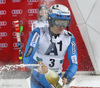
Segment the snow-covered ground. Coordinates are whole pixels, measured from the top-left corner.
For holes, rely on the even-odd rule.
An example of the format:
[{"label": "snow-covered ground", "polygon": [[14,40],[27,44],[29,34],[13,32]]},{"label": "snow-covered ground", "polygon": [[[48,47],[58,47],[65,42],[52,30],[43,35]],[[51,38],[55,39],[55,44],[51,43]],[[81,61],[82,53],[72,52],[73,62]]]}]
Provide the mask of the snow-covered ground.
[{"label": "snow-covered ground", "polygon": [[100,88],[100,75],[76,75],[74,80],[70,85],[70,86],[79,87],[85,87],[83,88],[90,87],[99,87]]},{"label": "snow-covered ground", "polygon": [[[95,88],[99,87],[100,88],[100,76],[86,75],[75,75],[74,77],[75,79],[69,84],[64,86],[63,88],[71,88],[69,87],[75,88],[73,87],[77,88],[82,87],[84,88],[89,87],[93,87],[93,88],[97,87]],[[16,79],[0,79],[0,88],[30,88],[30,78],[24,79],[20,79],[14,78]]]}]

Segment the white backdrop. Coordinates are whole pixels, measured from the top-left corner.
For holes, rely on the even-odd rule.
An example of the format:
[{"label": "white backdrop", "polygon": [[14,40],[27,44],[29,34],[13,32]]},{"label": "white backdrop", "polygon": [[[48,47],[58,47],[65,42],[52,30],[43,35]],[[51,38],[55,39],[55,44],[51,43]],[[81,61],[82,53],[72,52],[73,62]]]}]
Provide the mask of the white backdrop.
[{"label": "white backdrop", "polygon": [[76,20],[77,24],[82,35],[83,39],[85,43],[89,54],[93,65],[95,70],[96,74],[100,74],[100,0],[69,0],[70,5]]}]

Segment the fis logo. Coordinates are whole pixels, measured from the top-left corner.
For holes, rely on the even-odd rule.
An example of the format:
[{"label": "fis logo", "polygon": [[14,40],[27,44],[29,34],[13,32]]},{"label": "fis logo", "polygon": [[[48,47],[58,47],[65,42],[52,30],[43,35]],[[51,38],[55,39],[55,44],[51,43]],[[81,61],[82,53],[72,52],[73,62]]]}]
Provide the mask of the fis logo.
[{"label": "fis logo", "polygon": [[6,2],[6,0],[0,0],[0,4],[5,4]]},{"label": "fis logo", "polygon": [[38,9],[28,9],[28,13],[38,13]]},{"label": "fis logo", "polygon": [[8,44],[6,43],[0,43],[0,48],[7,48],[8,46]]},{"label": "fis logo", "polygon": [[12,0],[13,3],[17,2],[21,2],[21,0]]},{"label": "fis logo", "polygon": [[0,21],[0,26],[6,26],[7,24],[7,22],[5,21]]},{"label": "fis logo", "polygon": [[10,12],[13,14],[22,14],[23,12],[23,10],[21,9],[15,9]]},{"label": "fis logo", "polygon": [[0,10],[0,15],[6,15],[7,11],[6,13],[6,10]]},{"label": "fis logo", "polygon": [[40,0],[27,0],[27,2],[38,2]]}]

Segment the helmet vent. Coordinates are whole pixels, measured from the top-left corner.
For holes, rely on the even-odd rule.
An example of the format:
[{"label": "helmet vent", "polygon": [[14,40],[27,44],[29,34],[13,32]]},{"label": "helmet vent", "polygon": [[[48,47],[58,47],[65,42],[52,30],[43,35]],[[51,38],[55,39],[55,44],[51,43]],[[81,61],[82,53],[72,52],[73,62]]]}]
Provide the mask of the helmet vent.
[{"label": "helmet vent", "polygon": [[58,17],[62,17],[62,15],[55,15]]},{"label": "helmet vent", "polygon": [[69,17],[71,16],[66,16]]}]

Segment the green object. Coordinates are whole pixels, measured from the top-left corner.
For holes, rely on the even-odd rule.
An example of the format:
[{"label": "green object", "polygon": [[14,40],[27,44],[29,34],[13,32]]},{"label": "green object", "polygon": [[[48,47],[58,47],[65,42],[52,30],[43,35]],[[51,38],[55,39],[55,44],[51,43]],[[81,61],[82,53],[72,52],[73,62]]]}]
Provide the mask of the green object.
[{"label": "green object", "polygon": [[20,26],[20,34],[23,30],[23,26]]},{"label": "green object", "polygon": [[63,62],[63,60],[60,60],[61,65]]},{"label": "green object", "polygon": [[37,61],[43,61],[42,58],[36,57]]}]

